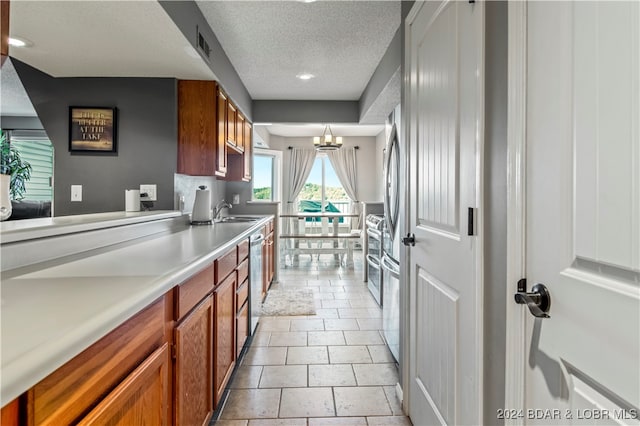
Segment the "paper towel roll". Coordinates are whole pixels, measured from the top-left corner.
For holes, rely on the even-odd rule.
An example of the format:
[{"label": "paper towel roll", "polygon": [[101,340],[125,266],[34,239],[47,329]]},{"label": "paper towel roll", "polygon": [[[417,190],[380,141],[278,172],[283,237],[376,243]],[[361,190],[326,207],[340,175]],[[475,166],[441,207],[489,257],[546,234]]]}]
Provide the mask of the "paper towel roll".
[{"label": "paper towel roll", "polygon": [[126,189],[125,192],[125,211],[140,211],[140,189]]},{"label": "paper towel roll", "polygon": [[201,186],[201,189],[197,190],[193,209],[192,214],[192,222],[207,222],[211,221],[212,217],[211,212],[211,195],[210,191]]}]

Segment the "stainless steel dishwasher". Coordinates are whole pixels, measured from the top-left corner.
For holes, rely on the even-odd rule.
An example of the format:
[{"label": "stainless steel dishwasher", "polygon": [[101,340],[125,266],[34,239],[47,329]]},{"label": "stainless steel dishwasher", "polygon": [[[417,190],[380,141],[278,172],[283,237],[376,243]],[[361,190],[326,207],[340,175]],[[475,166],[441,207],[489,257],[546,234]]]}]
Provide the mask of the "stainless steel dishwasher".
[{"label": "stainless steel dishwasher", "polygon": [[251,235],[250,240],[250,295],[249,302],[251,327],[250,331],[252,336],[253,335],[257,326],[261,312],[262,298],[262,289],[263,285],[262,278],[262,248],[264,244],[264,235],[259,231]]}]

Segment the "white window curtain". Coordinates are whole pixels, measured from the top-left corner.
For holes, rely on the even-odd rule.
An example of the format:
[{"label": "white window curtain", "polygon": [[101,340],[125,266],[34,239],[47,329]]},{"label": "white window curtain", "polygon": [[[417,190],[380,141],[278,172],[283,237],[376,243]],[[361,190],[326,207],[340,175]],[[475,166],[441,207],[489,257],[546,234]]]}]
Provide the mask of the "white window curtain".
[{"label": "white window curtain", "polygon": [[347,195],[351,200],[351,213],[359,215],[357,218],[353,218],[351,224],[352,229],[359,229],[361,221],[361,211],[357,186],[357,176],[356,149],[352,147],[348,148],[342,148],[335,151],[328,152],[328,157]]},{"label": "white window curtain", "polygon": [[[316,149],[290,148],[289,175],[289,183],[287,191],[285,195],[286,204],[284,207],[285,214],[293,214],[297,212],[297,207],[295,200],[302,189],[310,173],[314,163],[316,155]],[[291,220],[287,218],[282,224],[284,234],[290,233],[290,226]]]}]

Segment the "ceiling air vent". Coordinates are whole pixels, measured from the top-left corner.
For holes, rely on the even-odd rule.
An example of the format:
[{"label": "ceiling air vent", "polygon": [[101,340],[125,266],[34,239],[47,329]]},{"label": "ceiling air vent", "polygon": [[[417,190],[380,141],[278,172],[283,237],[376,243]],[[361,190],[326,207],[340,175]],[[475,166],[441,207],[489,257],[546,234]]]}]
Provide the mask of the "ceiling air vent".
[{"label": "ceiling air vent", "polygon": [[209,60],[210,58],[211,49],[208,42],[207,41],[204,36],[200,33],[199,29],[197,29],[197,33],[198,37],[197,44],[198,50],[202,53],[205,58],[205,59]]}]

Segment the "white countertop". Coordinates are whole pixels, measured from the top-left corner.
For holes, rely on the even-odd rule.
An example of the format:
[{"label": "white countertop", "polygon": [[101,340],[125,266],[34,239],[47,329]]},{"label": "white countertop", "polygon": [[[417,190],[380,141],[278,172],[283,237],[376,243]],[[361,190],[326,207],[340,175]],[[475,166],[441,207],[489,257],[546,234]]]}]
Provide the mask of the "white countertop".
[{"label": "white countertop", "polygon": [[47,267],[39,269],[20,268],[19,275],[13,277],[11,271],[3,275],[0,287],[1,354],[0,363],[0,407],[8,403],[175,286],[208,264],[225,251],[260,228],[271,216],[266,216],[261,221],[246,223],[218,223],[212,226],[192,226],[178,232],[159,235],[116,245],[108,250],[102,249],[87,252],[80,258],[60,264],[48,263]]},{"label": "white countertop", "polygon": [[180,211],[168,211],[114,212],[99,213],[79,215],[61,216],[48,218],[28,219],[0,222],[0,242],[5,243],[59,235],[76,232],[82,232],[114,226],[124,225],[169,218],[182,216]]}]

